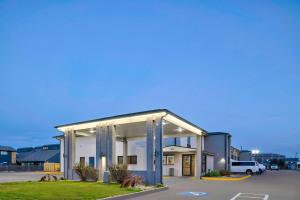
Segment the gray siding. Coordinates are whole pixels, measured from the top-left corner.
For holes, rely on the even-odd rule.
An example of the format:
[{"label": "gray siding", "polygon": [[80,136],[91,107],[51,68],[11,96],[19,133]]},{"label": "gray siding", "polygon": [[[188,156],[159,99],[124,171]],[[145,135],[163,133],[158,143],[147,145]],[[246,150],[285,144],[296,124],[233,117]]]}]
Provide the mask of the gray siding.
[{"label": "gray siding", "polygon": [[[205,143],[204,147],[206,151],[214,153],[214,169],[219,171],[222,170],[230,170],[230,150],[231,136],[228,134],[219,134],[209,135],[209,134],[204,138]],[[225,159],[225,162],[222,162],[222,159]]]}]

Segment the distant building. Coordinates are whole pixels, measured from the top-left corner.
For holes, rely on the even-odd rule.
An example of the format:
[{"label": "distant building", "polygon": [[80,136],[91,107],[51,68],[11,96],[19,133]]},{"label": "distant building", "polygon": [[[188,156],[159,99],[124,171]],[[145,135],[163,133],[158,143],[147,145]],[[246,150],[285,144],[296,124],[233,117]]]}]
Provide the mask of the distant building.
[{"label": "distant building", "polygon": [[299,162],[299,158],[286,158],[285,161],[285,165],[287,168],[288,169],[296,170],[297,168],[297,163]]},{"label": "distant building", "polygon": [[17,149],[17,162],[22,165],[32,166],[43,166],[44,162],[55,163],[59,163],[60,161],[60,145],[58,144],[52,144],[48,145],[45,145],[37,147],[31,147],[21,148]]},{"label": "distant building", "polygon": [[0,165],[8,165],[15,164],[16,162],[16,150],[14,148],[7,146],[1,146],[0,144]]},{"label": "distant building", "polygon": [[277,161],[281,160],[283,161],[285,160],[285,156],[280,154],[270,153],[258,153],[260,154],[252,155],[253,160],[254,160],[260,163],[264,164],[268,164],[273,160],[277,160]]},{"label": "distant building", "polygon": [[243,161],[248,161],[252,160],[252,156],[251,151],[247,150],[241,150],[240,153],[240,160]]},{"label": "distant building", "polygon": [[240,160],[240,155],[241,151],[238,149],[232,146],[230,148],[231,159],[234,160]]},{"label": "distant building", "polygon": [[231,157],[230,154],[231,140],[231,136],[229,133],[221,132],[209,132],[205,138],[204,136],[204,144],[205,142],[204,149],[205,151],[210,152],[214,154],[214,169],[219,171],[220,170],[230,170],[230,161]]}]

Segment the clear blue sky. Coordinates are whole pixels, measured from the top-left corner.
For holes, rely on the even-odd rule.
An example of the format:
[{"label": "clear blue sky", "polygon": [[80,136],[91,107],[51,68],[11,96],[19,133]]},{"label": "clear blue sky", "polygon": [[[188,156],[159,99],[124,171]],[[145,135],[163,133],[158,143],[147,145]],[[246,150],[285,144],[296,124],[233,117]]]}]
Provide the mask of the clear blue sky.
[{"label": "clear blue sky", "polygon": [[300,152],[300,1],[130,1],[60,1],[0,1],[0,144],[18,147],[39,145],[58,142],[51,138],[59,133],[53,127],[58,124],[156,108],[167,108],[209,131],[226,131],[232,133],[234,145],[250,149],[258,148],[263,152],[283,153],[293,157],[296,151]]}]

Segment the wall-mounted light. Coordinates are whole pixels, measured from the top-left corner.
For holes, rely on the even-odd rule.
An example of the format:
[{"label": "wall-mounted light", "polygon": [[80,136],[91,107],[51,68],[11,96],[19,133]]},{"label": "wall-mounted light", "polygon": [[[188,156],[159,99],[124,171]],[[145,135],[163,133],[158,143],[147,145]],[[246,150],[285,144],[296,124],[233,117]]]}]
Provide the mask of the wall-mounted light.
[{"label": "wall-mounted light", "polygon": [[219,161],[222,163],[225,163],[225,158],[223,158]]}]

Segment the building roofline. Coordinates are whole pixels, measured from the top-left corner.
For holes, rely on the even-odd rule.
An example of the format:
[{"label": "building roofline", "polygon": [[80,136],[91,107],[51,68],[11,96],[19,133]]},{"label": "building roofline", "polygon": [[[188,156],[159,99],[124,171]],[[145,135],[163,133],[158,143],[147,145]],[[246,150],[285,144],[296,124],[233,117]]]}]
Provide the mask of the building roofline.
[{"label": "building roofline", "polygon": [[77,122],[64,124],[55,126],[56,129],[67,126],[71,126],[83,124],[87,123],[98,122],[108,120],[118,119],[121,118],[137,116],[142,115],[149,114],[153,114],[157,113],[164,112],[173,116],[198,129],[199,129],[204,132],[205,135],[207,132],[207,131],[203,129],[189,121],[168,110],[169,109],[155,109],[153,110],[143,111],[139,112],[135,112],[126,114],[116,115],[108,117],[99,118],[90,120],[86,120]]},{"label": "building roofline", "polygon": [[227,135],[231,136],[231,134],[226,132],[209,132],[207,133],[208,137],[210,135]]}]

